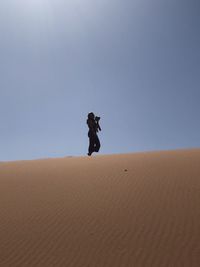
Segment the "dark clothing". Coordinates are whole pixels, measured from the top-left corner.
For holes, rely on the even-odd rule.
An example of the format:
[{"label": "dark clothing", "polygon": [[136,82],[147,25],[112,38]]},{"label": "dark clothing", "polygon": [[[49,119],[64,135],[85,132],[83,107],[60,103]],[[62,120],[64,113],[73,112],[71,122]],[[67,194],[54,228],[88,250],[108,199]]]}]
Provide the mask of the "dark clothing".
[{"label": "dark clothing", "polygon": [[88,126],[90,131],[97,133],[98,131],[99,126],[97,122],[93,119],[88,119],[87,122]]},{"label": "dark clothing", "polygon": [[89,130],[88,135],[89,139],[89,143],[88,154],[90,154],[90,155],[94,152],[98,152],[100,148],[100,142],[97,134]]},{"label": "dark clothing", "polygon": [[99,125],[97,124],[95,120],[89,119],[88,118],[87,122],[89,129],[88,135],[89,139],[89,142],[88,155],[90,155],[94,152],[98,152],[100,148],[100,142],[97,134]]}]

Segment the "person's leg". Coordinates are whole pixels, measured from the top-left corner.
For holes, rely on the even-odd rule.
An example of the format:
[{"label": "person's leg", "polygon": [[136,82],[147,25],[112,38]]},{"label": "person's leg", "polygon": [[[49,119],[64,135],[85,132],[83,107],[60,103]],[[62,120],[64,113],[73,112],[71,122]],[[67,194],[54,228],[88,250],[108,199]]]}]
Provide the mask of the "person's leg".
[{"label": "person's leg", "polygon": [[89,135],[89,142],[88,155],[90,156],[95,150],[95,139],[93,135]]},{"label": "person's leg", "polygon": [[95,150],[93,151],[98,152],[99,152],[100,146],[100,141],[98,137],[98,135],[96,135],[95,138]]}]

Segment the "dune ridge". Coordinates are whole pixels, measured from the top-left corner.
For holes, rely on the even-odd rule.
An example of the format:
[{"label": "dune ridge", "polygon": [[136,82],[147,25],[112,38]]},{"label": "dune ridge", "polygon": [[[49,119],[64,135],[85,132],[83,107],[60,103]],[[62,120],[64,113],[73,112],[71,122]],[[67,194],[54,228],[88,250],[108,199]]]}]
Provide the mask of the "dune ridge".
[{"label": "dune ridge", "polygon": [[191,149],[188,150],[165,151],[103,156],[53,159],[11,162],[1,162],[0,167],[0,267],[15,266],[49,266],[86,267],[141,267],[145,266],[166,267],[200,267],[200,149]]}]

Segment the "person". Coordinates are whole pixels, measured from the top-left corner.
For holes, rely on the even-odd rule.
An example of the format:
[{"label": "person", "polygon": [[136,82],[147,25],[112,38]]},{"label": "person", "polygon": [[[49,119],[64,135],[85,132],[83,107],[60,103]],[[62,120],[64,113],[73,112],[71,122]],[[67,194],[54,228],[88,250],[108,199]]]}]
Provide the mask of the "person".
[{"label": "person", "polygon": [[88,115],[87,124],[89,129],[88,133],[89,141],[88,156],[91,156],[93,152],[99,152],[100,146],[100,142],[97,134],[99,130],[100,132],[101,130],[101,128],[99,124],[100,117],[96,117],[93,112],[90,112]]}]

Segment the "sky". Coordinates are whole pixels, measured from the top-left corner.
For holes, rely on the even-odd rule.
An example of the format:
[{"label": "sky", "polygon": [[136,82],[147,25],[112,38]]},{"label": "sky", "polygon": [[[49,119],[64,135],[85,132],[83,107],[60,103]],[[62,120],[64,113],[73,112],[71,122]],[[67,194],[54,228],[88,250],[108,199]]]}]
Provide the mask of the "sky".
[{"label": "sky", "polygon": [[87,154],[88,143],[86,119],[89,112],[93,112],[100,117],[102,131],[98,134],[101,141],[101,154],[130,153],[135,152],[200,147],[200,27],[200,0],[28,0],[0,0],[0,7],[0,123],[0,161],[72,156],[82,156]]}]

